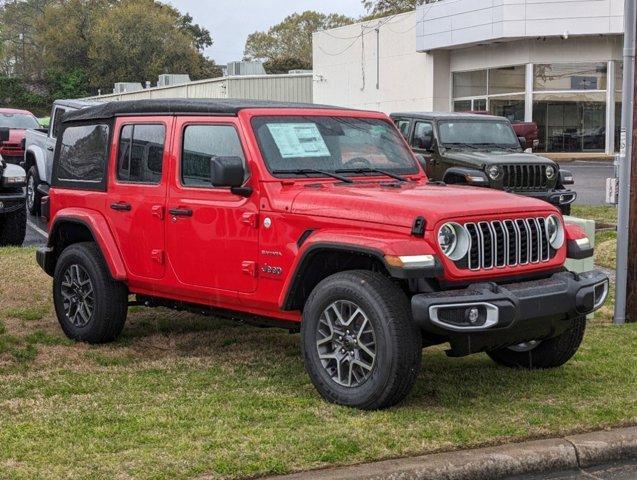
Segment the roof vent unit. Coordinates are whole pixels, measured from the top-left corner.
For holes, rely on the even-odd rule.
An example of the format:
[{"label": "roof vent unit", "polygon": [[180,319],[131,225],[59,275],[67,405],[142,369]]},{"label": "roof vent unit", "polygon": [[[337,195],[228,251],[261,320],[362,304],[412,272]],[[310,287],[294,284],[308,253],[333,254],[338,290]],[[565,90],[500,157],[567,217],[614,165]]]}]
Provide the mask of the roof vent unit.
[{"label": "roof vent unit", "polygon": [[233,62],[229,62],[227,66],[227,76],[237,76],[260,75],[266,75],[266,72],[263,66],[262,62],[256,61],[237,61]]},{"label": "roof vent unit", "polygon": [[113,93],[116,94],[129,93],[139,91],[144,89],[141,83],[131,82],[119,82],[115,83]]},{"label": "roof vent unit", "polygon": [[177,85],[191,82],[189,75],[185,74],[163,74],[159,76],[158,83],[157,87],[164,87]]},{"label": "roof vent unit", "polygon": [[293,69],[295,70],[290,70],[288,73],[291,75],[299,75],[312,74],[313,72],[313,70],[298,69]]}]

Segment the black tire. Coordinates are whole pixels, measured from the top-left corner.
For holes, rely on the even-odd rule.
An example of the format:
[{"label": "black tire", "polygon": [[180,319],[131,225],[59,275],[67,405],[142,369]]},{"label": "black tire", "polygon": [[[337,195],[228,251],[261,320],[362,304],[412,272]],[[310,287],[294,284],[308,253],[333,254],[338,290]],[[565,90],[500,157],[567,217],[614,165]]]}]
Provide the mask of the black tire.
[{"label": "black tire", "polygon": [[560,208],[562,215],[566,216],[570,216],[571,215],[572,205],[570,204],[566,205],[564,205],[560,206]]},{"label": "black tire", "polygon": [[[422,351],[421,333],[412,320],[410,304],[405,294],[391,281],[383,275],[367,271],[349,271],[332,275],[319,283],[311,293],[305,304],[301,326],[301,346],[306,368],[311,380],[318,391],[328,402],[368,410],[382,409],[395,405],[406,397],[413,387],[420,370]],[[352,302],[362,310],[373,327],[376,354],[367,378],[354,386],[344,386],[335,381],[320,361],[317,343],[320,317],[327,308],[338,301]]]},{"label": "black tire", "polygon": [[0,246],[21,246],[24,242],[26,234],[26,224],[27,220],[25,208],[20,208],[18,211],[0,215]]},{"label": "black tire", "polygon": [[[122,330],[126,321],[128,306],[128,293],[127,288],[123,283],[115,281],[111,276],[100,250],[94,242],[86,242],[71,245],[62,252],[56,264],[53,283],[53,294],[56,313],[62,329],[69,339],[95,344],[105,343],[113,341],[118,337]],[[75,324],[65,307],[64,295],[62,290],[65,282],[65,276],[73,266],[79,266],[87,275],[91,283],[93,293],[89,318],[86,324]]]},{"label": "black tire", "polygon": [[549,369],[561,366],[568,362],[575,355],[581,344],[584,336],[586,325],[586,317],[579,317],[572,320],[572,326],[563,333],[550,339],[539,342],[535,347],[527,351],[514,351],[509,348],[505,348],[487,352],[490,357],[498,364],[504,366],[512,368],[539,369]]},{"label": "black tire", "polygon": [[[36,166],[32,166],[27,173],[27,209],[30,214],[35,215],[40,215],[41,211],[41,205],[42,195],[38,191],[38,187],[41,181],[39,175],[38,171]],[[33,188],[32,197],[29,192],[29,188]]]}]

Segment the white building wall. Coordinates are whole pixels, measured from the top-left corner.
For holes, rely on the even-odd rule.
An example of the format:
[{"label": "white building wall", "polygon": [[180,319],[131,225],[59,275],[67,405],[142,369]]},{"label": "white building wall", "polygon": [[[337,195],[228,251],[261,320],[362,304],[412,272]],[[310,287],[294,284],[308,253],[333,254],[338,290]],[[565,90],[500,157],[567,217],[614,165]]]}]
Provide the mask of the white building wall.
[{"label": "white building wall", "polygon": [[[383,111],[387,113],[402,110],[432,110],[443,90],[436,89],[433,75],[435,63],[445,62],[446,54],[435,60],[433,56],[416,52],[416,15],[414,11],[404,14],[316,33],[313,37],[314,69],[314,101],[317,103]],[[442,73],[442,81],[449,82]],[[376,41],[380,41],[380,52]]]},{"label": "white building wall", "polygon": [[563,36],[566,32],[569,36],[621,34],[623,30],[623,10],[624,0],[443,0],[437,3],[421,5],[417,10],[417,50],[426,51],[444,48],[454,48],[498,40],[505,40],[525,38]]}]

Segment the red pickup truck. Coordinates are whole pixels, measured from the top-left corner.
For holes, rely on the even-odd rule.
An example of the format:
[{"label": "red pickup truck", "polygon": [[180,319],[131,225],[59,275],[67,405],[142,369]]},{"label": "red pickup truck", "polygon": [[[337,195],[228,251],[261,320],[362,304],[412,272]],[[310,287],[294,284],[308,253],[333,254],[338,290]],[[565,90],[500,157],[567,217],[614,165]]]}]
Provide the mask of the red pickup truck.
[{"label": "red pickup truck", "polygon": [[450,357],[486,351],[496,363],[510,367],[553,368],[568,362],[583,339],[587,314],[601,307],[608,294],[608,278],[599,271],[576,274],[564,270],[565,259],[590,257],[594,252],[583,231],[565,223],[558,209],[548,203],[495,190],[430,182],[393,122],[385,114],[311,105],[248,101],[148,100],[105,104],[66,114],[57,138],[51,188],[42,208],[50,229],[48,246],[36,252],[39,265],[53,278],[54,306],[62,329],[72,339],[94,343],[114,341],[123,329],[129,305],[160,306],[201,312],[298,331],[305,367],[317,390],[329,401],[365,409],[385,408],[404,399],[417,379],[423,347],[448,343]]},{"label": "red pickup truck", "polygon": [[9,129],[9,139],[0,145],[0,154],[5,162],[18,165],[24,161],[24,140],[26,130],[40,128],[37,118],[29,111],[16,109],[0,108],[0,128],[5,128]]}]

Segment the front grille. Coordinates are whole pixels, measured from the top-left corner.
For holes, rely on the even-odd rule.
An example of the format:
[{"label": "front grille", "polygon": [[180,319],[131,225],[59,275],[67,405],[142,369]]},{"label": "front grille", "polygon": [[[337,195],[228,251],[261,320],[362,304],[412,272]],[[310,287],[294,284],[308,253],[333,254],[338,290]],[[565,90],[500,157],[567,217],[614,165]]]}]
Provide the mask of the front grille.
[{"label": "front grille", "polygon": [[467,261],[467,265],[470,270],[477,270],[510,267],[521,265],[534,264],[550,261],[551,251],[546,225],[546,219],[542,217],[522,219],[471,223],[464,224],[470,238],[470,246]]},{"label": "front grille", "polygon": [[513,164],[513,165],[503,165],[503,188],[517,191],[532,190],[541,190],[548,188],[548,181],[546,175],[547,165],[523,165]]}]

